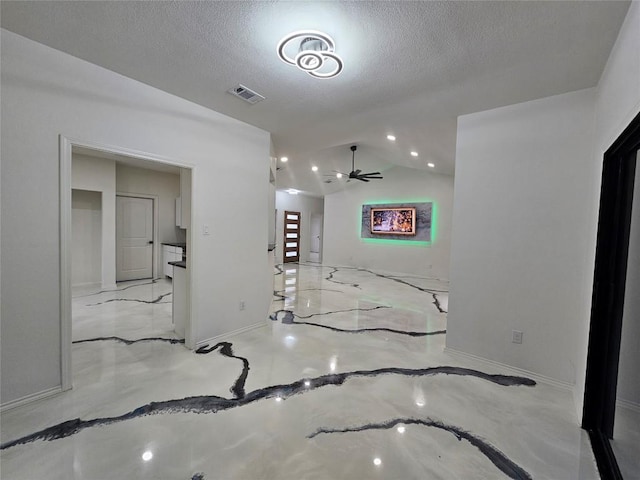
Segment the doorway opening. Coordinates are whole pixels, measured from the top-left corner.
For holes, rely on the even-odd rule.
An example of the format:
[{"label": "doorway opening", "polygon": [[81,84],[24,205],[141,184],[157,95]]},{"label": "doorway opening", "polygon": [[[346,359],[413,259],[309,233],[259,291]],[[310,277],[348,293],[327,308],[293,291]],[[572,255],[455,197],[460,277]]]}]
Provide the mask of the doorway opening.
[{"label": "doorway opening", "polygon": [[638,447],[640,443],[640,378],[637,373],[640,363],[637,339],[640,332],[640,303],[637,292],[640,287],[640,179],[637,166],[640,148],[640,113],[630,124],[604,155],[592,302],[582,427],[588,431],[600,474],[603,479],[632,478],[640,467]]},{"label": "doorway opening", "polygon": [[157,258],[157,200],[157,195],[136,196],[129,194],[116,194],[116,282],[156,278],[156,274],[154,266],[154,258]]},{"label": "doorway opening", "polygon": [[322,242],[323,220],[323,214],[312,213],[310,216],[310,242],[309,261],[315,263],[321,263],[322,259]]},{"label": "doorway opening", "polygon": [[[182,244],[184,252],[190,251],[190,236],[193,166],[187,164],[121,148],[76,141],[60,136],[60,172],[61,318],[62,390],[71,389],[73,384],[73,344],[102,341],[140,341],[146,338],[157,338],[194,348],[194,341],[191,320],[191,255],[181,259],[180,322],[176,322],[173,281],[164,275],[160,243]],[[86,353],[82,352],[80,362],[92,361]],[[82,363],[76,362],[76,368],[83,368]]]}]

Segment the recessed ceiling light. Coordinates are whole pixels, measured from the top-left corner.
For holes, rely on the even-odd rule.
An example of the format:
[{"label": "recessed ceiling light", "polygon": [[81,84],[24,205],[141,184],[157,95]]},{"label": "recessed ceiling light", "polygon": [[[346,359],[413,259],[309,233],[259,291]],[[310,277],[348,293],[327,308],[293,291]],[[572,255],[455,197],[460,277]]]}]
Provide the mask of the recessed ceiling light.
[{"label": "recessed ceiling light", "polygon": [[314,165],[313,167],[312,165],[312,170],[313,172],[317,172],[318,171],[318,167]]},{"label": "recessed ceiling light", "polygon": [[286,162],[288,161],[288,157],[281,157],[280,160],[282,162]]},{"label": "recessed ceiling light", "polygon": [[336,177],[340,179],[340,177],[341,179],[343,175],[342,173],[338,173],[337,172]]},{"label": "recessed ceiling light", "polygon": [[433,168],[435,167],[435,164],[430,162],[427,164],[428,167]]},{"label": "recessed ceiling light", "polygon": [[389,134],[386,138],[391,141],[395,141],[396,139],[397,138],[393,135]]},{"label": "recessed ceiling light", "polygon": [[412,151],[410,152],[411,156],[416,157],[418,157],[418,152],[414,151]]},{"label": "recessed ceiling light", "polygon": [[382,464],[382,460],[378,457],[374,458],[373,461],[374,465],[379,466]]},{"label": "recessed ceiling light", "polygon": [[343,61],[335,52],[335,42],[330,36],[322,32],[311,30],[293,32],[280,40],[277,47],[278,55],[282,61],[288,64],[296,66],[310,75],[316,78],[330,78],[339,74],[343,68]]},{"label": "recessed ceiling light", "polygon": [[147,450],[142,454],[142,458],[145,462],[149,461],[153,458],[153,454],[151,451]]}]

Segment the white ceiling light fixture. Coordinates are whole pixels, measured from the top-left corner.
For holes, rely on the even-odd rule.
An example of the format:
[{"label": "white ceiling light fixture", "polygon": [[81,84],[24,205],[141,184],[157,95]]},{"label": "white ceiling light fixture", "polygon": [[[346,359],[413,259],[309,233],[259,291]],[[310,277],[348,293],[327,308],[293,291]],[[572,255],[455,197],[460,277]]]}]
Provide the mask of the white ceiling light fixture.
[{"label": "white ceiling light fixture", "polygon": [[418,157],[418,152],[414,151],[412,151],[410,152],[411,156],[416,157]]},{"label": "white ceiling light fixture", "polygon": [[435,166],[435,164],[430,162],[426,164],[428,165],[427,166],[430,168],[434,168]]},{"label": "white ceiling light fixture", "polygon": [[290,188],[291,189],[285,190],[291,195],[296,195],[300,192],[298,190]]},{"label": "white ceiling light fixture", "polygon": [[330,36],[322,32],[313,30],[305,30],[291,33],[279,41],[277,48],[278,55],[282,61],[288,64],[296,66],[310,75],[314,77],[323,79],[335,77],[343,70],[343,62],[340,56],[335,53],[335,42]]},{"label": "white ceiling light fixture", "polygon": [[343,177],[343,174],[339,172],[337,174],[336,172],[336,177],[339,179]]},{"label": "white ceiling light fixture", "polygon": [[313,167],[311,168],[313,172],[317,172],[318,171],[318,167],[314,165],[315,166],[311,166]]},{"label": "white ceiling light fixture", "polygon": [[280,160],[281,162],[286,163],[288,161],[288,157],[281,157]]},{"label": "white ceiling light fixture", "polygon": [[397,138],[393,135],[389,134],[386,138],[391,141],[395,141],[396,139]]}]

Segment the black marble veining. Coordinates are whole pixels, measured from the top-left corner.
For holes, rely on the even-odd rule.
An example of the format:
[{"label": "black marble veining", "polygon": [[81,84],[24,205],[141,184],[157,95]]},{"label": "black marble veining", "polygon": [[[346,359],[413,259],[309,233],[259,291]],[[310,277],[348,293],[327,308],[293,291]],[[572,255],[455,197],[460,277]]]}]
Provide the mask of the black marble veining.
[{"label": "black marble veining", "polygon": [[342,285],[348,285],[356,288],[360,288],[359,284],[352,283],[346,282],[341,282],[337,280],[334,279],[333,275],[338,272],[341,270],[340,269],[336,267],[330,267],[333,268],[333,269],[325,279],[330,282]]},{"label": "black marble veining", "polygon": [[[435,306],[439,313],[449,313],[443,309],[437,296],[440,293],[447,293],[441,290],[422,287],[416,285],[403,279],[398,276],[381,274],[364,268],[352,267],[335,267],[331,266],[332,270],[325,279],[331,282],[344,285],[349,285],[360,289],[360,284],[353,284],[346,282],[342,282],[338,281],[333,278],[334,274],[341,270],[354,270],[362,272],[366,272],[377,277],[387,279],[410,287],[431,295]],[[301,265],[313,267],[329,267],[327,266],[308,264],[301,264]]]},{"label": "black marble veining", "polygon": [[241,360],[243,364],[243,368],[241,374],[234,384],[229,390],[234,394],[234,398],[243,398],[245,394],[244,386],[250,369],[249,362],[246,358],[234,355],[232,348],[232,344],[229,342],[220,342],[212,347],[205,345],[198,348],[195,352],[197,354],[207,354],[218,349],[220,346],[220,353],[224,356]]},{"label": "black marble veining", "polygon": [[367,424],[362,426],[333,429],[327,428],[320,428],[306,438],[313,438],[321,434],[344,433],[380,429],[390,429],[398,425],[419,425],[436,428],[447,431],[455,435],[458,440],[465,440],[475,447],[493,463],[501,471],[510,478],[516,480],[532,480],[531,475],[511,460],[502,452],[492,445],[479,437],[459,427],[442,423],[442,422],[431,419],[399,418],[376,424]]},{"label": "black marble veining", "polygon": [[[419,369],[413,369],[394,367],[329,374],[313,378],[302,379],[288,384],[274,385],[254,390],[240,397],[230,399],[217,396],[195,396],[148,403],[122,415],[84,420],[78,418],[66,421],[0,445],[0,451],[19,445],[27,444],[38,440],[49,441],[69,437],[88,428],[110,425],[150,415],[184,413],[214,413],[239,407],[265,399],[278,397],[283,400],[293,396],[306,393],[316,389],[328,386],[341,386],[352,377],[362,377],[373,378],[382,375],[394,375],[414,377],[426,377],[436,375],[450,375],[475,377],[501,386],[533,386],[537,383],[530,378],[516,376],[489,374],[477,370],[448,366],[441,366]],[[248,362],[235,386],[244,384],[248,370]],[[225,342],[212,347],[211,351],[221,345],[224,349],[228,344],[228,354],[232,344]],[[230,356],[246,361],[241,357],[235,357],[231,351]],[[244,374],[244,379],[240,381]]]},{"label": "black marble veining", "polygon": [[79,295],[74,295],[73,298],[81,298],[98,295],[104,293],[121,292],[132,288],[141,286],[154,284],[158,282],[158,280],[153,280],[148,282],[135,284],[126,286],[126,287],[107,290],[102,290],[94,293]]},{"label": "black marble veining", "polygon": [[438,293],[442,293],[442,291],[438,290],[421,287],[411,283],[398,277],[377,273],[370,270],[366,269],[359,268],[358,271],[363,271],[371,274],[375,276],[380,278],[384,278],[392,281],[398,283],[405,285],[431,295],[434,301],[432,302],[440,313],[447,313],[447,311],[443,310],[437,296]]},{"label": "black marble veining", "polygon": [[115,336],[110,336],[106,337],[98,337],[73,341],[72,344],[86,343],[102,341],[117,341],[129,345],[142,342],[148,342],[152,341],[165,342],[172,344],[184,344],[186,340],[182,339],[172,338],[154,337],[150,337],[138,339],[130,340]]},{"label": "black marble veining", "polygon": [[277,271],[278,269],[278,273],[275,273],[274,276],[281,275],[283,274],[283,269],[281,265],[277,264],[275,265],[274,266]]},{"label": "black marble veining", "polygon": [[377,306],[370,308],[357,308],[353,309],[332,311],[323,313],[318,313],[305,316],[301,316],[294,313],[290,310],[278,310],[268,317],[273,321],[277,321],[279,314],[284,313],[281,319],[283,324],[292,324],[313,326],[331,330],[336,332],[353,333],[359,333],[377,331],[382,331],[416,337],[428,336],[446,334],[446,330],[441,330],[429,332],[406,331],[383,327],[366,328],[358,329],[343,329],[322,324],[310,322],[300,322],[295,320],[296,317],[305,319],[320,315],[326,315],[345,312],[356,311],[369,311],[384,308],[392,308],[387,306]]},{"label": "black marble veining", "polygon": [[284,301],[288,299],[288,298],[286,295],[282,294],[275,290],[273,292],[273,296],[278,298],[274,301],[280,302],[278,301]]},{"label": "black marble veining", "polygon": [[172,294],[172,292],[168,292],[159,296],[155,299],[151,301],[144,300],[138,299],[130,299],[118,298],[106,300],[106,301],[93,304],[89,304],[85,306],[96,306],[112,302],[134,302],[148,304],[170,303],[172,302],[159,302],[164,298]]}]

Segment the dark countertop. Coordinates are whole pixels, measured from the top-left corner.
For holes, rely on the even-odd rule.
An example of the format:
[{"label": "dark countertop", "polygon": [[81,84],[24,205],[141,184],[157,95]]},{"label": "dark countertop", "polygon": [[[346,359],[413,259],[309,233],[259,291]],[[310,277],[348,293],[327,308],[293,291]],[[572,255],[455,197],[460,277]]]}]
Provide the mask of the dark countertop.
[{"label": "dark countertop", "polygon": [[177,261],[175,262],[168,262],[168,264],[176,267],[185,268],[186,270],[186,261]]},{"label": "dark countertop", "polygon": [[173,242],[175,243],[167,242],[163,242],[160,244],[165,245],[177,247],[186,248],[186,243],[181,243]]}]

